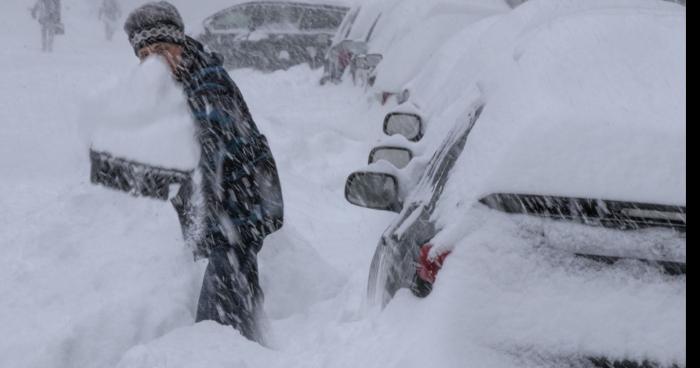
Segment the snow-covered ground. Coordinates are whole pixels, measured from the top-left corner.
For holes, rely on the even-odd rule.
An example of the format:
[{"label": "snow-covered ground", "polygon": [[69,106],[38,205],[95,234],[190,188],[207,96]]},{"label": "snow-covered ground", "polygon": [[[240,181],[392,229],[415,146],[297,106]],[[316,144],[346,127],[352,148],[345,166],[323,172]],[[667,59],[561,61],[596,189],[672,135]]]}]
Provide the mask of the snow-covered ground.
[{"label": "snow-covered ground", "polygon": [[[268,349],[244,339],[233,329],[210,322],[192,323],[205,263],[192,261],[191,253],[184,245],[176,215],[168,203],[132,197],[89,184],[88,152],[79,123],[94,92],[128,75],[138,62],[122,33],[111,42],[104,41],[100,24],[95,19],[95,1],[64,0],[66,35],[58,39],[53,55],[40,53],[39,28],[28,15],[29,0],[9,0],[0,5],[0,123],[0,250],[0,367],[34,368],[313,367],[513,367],[525,364],[512,350],[498,350],[499,344],[538,335],[548,345],[556,345],[556,334],[546,338],[561,323],[575,327],[575,321],[559,313],[557,320],[538,329],[515,315],[501,320],[504,309],[472,304],[468,315],[456,312],[467,298],[496,302],[513,300],[487,291],[496,284],[507,293],[521,286],[531,287],[538,300],[521,300],[523,306],[542,315],[553,290],[564,290],[576,299],[571,285],[556,289],[569,280],[565,274],[541,275],[546,282],[519,283],[510,276],[490,282],[478,273],[460,274],[458,269],[445,267],[446,280],[452,280],[426,301],[401,291],[384,312],[365,308],[364,299],[368,270],[377,239],[395,214],[367,210],[349,205],[342,195],[347,174],[365,164],[369,150],[380,137],[383,109],[368,102],[363,92],[348,85],[318,87],[319,72],[301,66],[286,72],[262,74],[248,70],[232,71],[262,132],[268,137],[279,167],[285,202],[285,228],[267,239],[260,256],[260,273],[273,344]],[[534,262],[519,263],[519,254],[494,251],[472,255],[456,252],[457,260],[478,272],[494,272],[479,256],[504,256],[503,271],[536,272]],[[685,301],[685,281],[654,282],[659,292],[669,300],[659,307],[679,308],[678,301]],[[196,19],[206,6],[195,6],[181,0],[186,19]],[[664,342],[678,347],[663,358],[672,360],[685,353],[685,340]],[[574,285],[585,291],[607,280],[600,278]],[[454,298],[446,293],[467,286],[475,287]],[[456,329],[444,315],[460,317]],[[218,0],[205,2],[215,11]],[[681,312],[667,315],[677,319]]]},{"label": "snow-covered ground", "polygon": [[[286,208],[285,229],[269,238],[260,256],[261,277],[272,332],[276,338],[275,350],[264,349],[244,339],[233,329],[208,323],[192,325],[204,264],[193,262],[190,251],[184,245],[175,212],[168,203],[135,198],[90,185],[87,150],[79,124],[93,92],[127,75],[138,63],[123,34],[110,43],[103,40],[99,22],[82,19],[91,13],[82,3],[65,2],[67,35],[57,40],[55,54],[40,53],[38,27],[25,12],[25,4],[2,4],[0,38],[7,45],[0,60],[0,119],[4,128],[0,138],[0,209],[0,245],[4,254],[0,261],[0,367],[109,367],[122,361],[122,366],[215,367],[241,361],[253,366],[319,365],[343,348],[353,327],[363,317],[362,302],[369,263],[378,236],[391,214],[367,211],[347,204],[343,196],[344,177],[354,168],[363,164],[374,139],[380,134],[382,112],[370,107],[359,91],[345,86],[320,89],[317,85],[319,72],[300,67],[290,72],[265,75],[245,70],[233,73],[261,130],[268,136],[281,172]],[[168,350],[176,350],[185,358],[172,357]]]}]

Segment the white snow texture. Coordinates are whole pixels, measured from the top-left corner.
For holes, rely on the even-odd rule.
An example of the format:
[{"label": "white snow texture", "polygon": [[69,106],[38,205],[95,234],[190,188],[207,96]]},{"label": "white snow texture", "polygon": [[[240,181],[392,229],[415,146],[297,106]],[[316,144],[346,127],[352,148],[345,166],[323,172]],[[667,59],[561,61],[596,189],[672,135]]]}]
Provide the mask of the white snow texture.
[{"label": "white snow texture", "polygon": [[[382,141],[382,119],[395,105],[382,106],[349,81],[336,86],[318,86],[321,71],[302,66],[266,74],[247,69],[231,71],[262,133],[267,136],[279,168],[285,203],[285,227],[267,239],[258,259],[272,348],[248,341],[232,328],[211,322],[193,323],[206,260],[195,262],[184,242],[174,209],[166,202],[137,198],[90,184],[88,147],[103,148],[143,162],[191,170],[199,158],[184,96],[168,77],[166,67],[156,60],[140,64],[122,32],[105,42],[95,0],[62,0],[66,35],[57,38],[54,54],[41,53],[39,26],[27,13],[31,0],[5,0],[0,5],[0,122],[0,169],[0,368],[91,368],[524,367],[557,366],[557,359],[594,354],[686,365],[686,278],[661,275],[657,270],[634,264],[605,268],[572,261],[523,237],[513,222],[475,210],[466,215],[462,205],[489,191],[528,187],[553,194],[576,195],[585,190],[626,199],[685,205],[685,7],[658,1],[531,0],[513,10],[491,15],[454,34],[423,63],[440,67],[420,69],[410,64],[412,101],[429,122],[425,139],[414,146],[417,159],[400,174],[406,177],[424,163],[464,111],[476,88],[488,103],[438,209],[444,227],[435,244],[452,250],[429,298],[421,299],[402,289],[382,312],[364,304],[370,263],[379,237],[397,214],[354,207],[343,199],[346,175],[365,166],[370,149]],[[232,4],[226,0],[177,1],[189,31],[196,32],[203,17]],[[411,58],[406,39],[397,45],[401,58]],[[125,13],[142,0],[123,1]],[[624,162],[638,163],[619,172]]]}]

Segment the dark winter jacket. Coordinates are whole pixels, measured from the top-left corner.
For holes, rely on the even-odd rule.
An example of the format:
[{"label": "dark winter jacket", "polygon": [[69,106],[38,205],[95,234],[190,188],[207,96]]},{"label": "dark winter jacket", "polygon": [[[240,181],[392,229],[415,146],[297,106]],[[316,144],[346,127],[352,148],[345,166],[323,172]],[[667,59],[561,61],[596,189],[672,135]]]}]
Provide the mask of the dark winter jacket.
[{"label": "dark winter jacket", "polygon": [[201,158],[192,183],[184,186],[173,202],[180,216],[186,238],[195,242],[197,256],[206,256],[213,247],[224,246],[254,247],[256,253],[260,248],[264,237],[282,226],[283,209],[281,191],[276,166],[266,139],[258,130],[240,91],[222,66],[223,60],[215,54],[207,52],[199,42],[188,37],[182,69],[176,74],[183,85],[190,108],[196,122],[197,139],[201,147]]},{"label": "dark winter jacket", "polygon": [[57,24],[61,22],[61,5],[60,0],[38,0],[32,9],[32,16],[36,19],[42,24]]}]

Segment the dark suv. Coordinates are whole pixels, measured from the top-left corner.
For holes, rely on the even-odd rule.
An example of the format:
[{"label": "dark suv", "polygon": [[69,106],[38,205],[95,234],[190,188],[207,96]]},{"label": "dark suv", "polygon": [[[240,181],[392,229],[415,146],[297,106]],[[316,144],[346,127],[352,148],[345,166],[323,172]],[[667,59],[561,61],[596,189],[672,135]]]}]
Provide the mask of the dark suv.
[{"label": "dark suv", "polygon": [[280,1],[255,1],[236,5],[218,12],[204,20],[204,33],[199,36],[199,40],[213,50],[224,56],[227,68],[240,68],[251,67],[266,71],[285,69],[297,64],[308,63],[313,68],[321,66],[325,55],[333,37],[349,8],[342,6]]}]

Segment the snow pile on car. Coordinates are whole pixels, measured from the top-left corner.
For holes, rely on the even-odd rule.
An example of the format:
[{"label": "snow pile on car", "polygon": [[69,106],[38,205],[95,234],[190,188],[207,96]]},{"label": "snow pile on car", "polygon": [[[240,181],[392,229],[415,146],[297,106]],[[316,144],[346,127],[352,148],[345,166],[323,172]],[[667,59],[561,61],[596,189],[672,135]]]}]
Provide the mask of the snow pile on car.
[{"label": "snow pile on car", "polygon": [[95,95],[87,105],[81,121],[91,148],[97,151],[110,153],[114,156],[160,167],[185,170],[193,170],[199,159],[199,149],[195,139],[195,125],[188,108],[186,97],[171,75],[167,65],[157,57],[150,57],[142,64],[134,68],[126,77]]},{"label": "snow pile on car", "polygon": [[685,8],[674,4],[658,3],[656,7],[623,6],[615,7],[586,7],[577,2],[558,2],[532,1],[521,6],[495,24],[482,38],[489,42],[501,39],[510,40],[496,49],[481,48],[487,58],[478,57],[473,65],[483,73],[471,80],[481,86],[487,106],[469,137],[469,141],[448,184],[444,203],[472,202],[482,196],[494,192],[524,192],[532,194],[577,196],[681,205],[685,204]]},{"label": "snow pile on car", "polygon": [[[474,206],[477,199],[492,192],[505,192],[624,200],[685,206],[685,98],[685,9],[675,4],[642,1],[590,2],[532,0],[496,20],[482,31],[474,51],[455,64],[453,86],[478,84],[486,104],[449,179],[435,215],[442,232],[434,239],[434,253],[453,249],[427,303],[435,313],[431,323],[438,326],[426,337],[443,340],[451,357],[475,345],[505,353],[524,364],[537,366],[587,355],[685,364],[686,342],[685,314],[686,278],[665,276],[652,266],[630,261],[606,267],[553,250],[500,214]],[[433,123],[454,124],[467,106],[462,100],[460,110],[453,107]],[[464,92],[452,89],[452,101],[459,101]]]},{"label": "snow pile on car", "polygon": [[[373,86],[373,91],[399,93],[404,85],[423,69],[434,69],[427,62],[446,41],[457,33],[490,16],[507,12],[511,8],[503,1],[464,1],[442,0],[428,2],[422,1],[417,4],[405,1],[389,12],[390,21],[383,19],[386,30],[378,29],[376,40],[370,44],[370,53],[376,52],[382,54],[384,58],[375,71],[376,80]],[[458,47],[464,51],[466,45],[462,43]]]},{"label": "snow pile on car", "polygon": [[[686,278],[662,275],[656,268],[633,261],[620,262],[612,266],[572,256],[540,244],[536,234],[528,234],[506,215],[479,208],[463,219],[469,228],[466,236],[460,238],[438,277],[432,294],[424,301],[431,314],[427,319],[434,329],[426,330],[426,338],[444,342],[445,355],[458,359],[477,361],[496,352],[503,358],[514,360],[504,366],[569,366],[585,357],[606,357],[612,360],[652,360],[666,367],[674,363],[685,366],[686,344]],[[462,353],[479,346],[487,351],[478,356]]]}]

